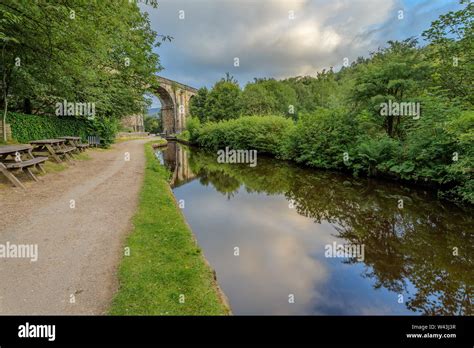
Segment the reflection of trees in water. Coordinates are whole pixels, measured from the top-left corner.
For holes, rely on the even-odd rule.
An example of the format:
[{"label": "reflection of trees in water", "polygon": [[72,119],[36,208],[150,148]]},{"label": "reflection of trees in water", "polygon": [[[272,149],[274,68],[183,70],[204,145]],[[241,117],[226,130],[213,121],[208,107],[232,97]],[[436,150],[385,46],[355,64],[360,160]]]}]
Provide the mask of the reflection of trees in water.
[{"label": "reflection of trees in water", "polygon": [[240,188],[241,184],[238,180],[224,172],[216,171],[211,171],[201,168],[197,173],[199,177],[200,183],[207,186],[212,183],[212,184],[216,189],[217,191],[226,195],[228,199],[233,198]]},{"label": "reflection of trees in water", "polygon": [[[337,236],[352,243],[365,245],[364,276],[374,281],[374,288],[384,287],[396,293],[409,294],[405,305],[412,311],[428,315],[454,315],[458,314],[473,315],[474,279],[473,257],[474,253],[474,241],[472,211],[464,211],[449,204],[444,204],[419,190],[412,190],[389,183],[379,183],[372,181],[357,181],[350,177],[327,172],[321,172],[299,168],[281,161],[259,158],[258,167],[252,168],[244,165],[218,164],[212,155],[193,150],[190,159],[191,168],[201,176],[202,184],[211,184],[220,192],[231,198],[243,183],[248,191],[270,194],[284,194],[288,200],[293,200],[298,213],[319,223],[326,221],[332,224],[338,232]],[[404,199],[404,209],[398,209],[397,200]],[[454,247],[458,248],[458,256],[453,255]],[[410,283],[416,288],[415,292],[411,293]],[[359,261],[351,259],[345,262],[354,263]]]}]

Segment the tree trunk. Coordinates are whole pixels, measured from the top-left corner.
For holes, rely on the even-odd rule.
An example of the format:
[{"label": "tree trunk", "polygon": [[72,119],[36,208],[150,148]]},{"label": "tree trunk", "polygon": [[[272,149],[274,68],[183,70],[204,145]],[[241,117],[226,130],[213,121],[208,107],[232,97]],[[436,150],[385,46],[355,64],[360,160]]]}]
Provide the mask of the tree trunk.
[{"label": "tree trunk", "polygon": [[392,138],[393,126],[393,116],[389,116],[391,115],[387,116],[387,132],[390,138],[391,136]]},{"label": "tree trunk", "polygon": [[4,55],[5,47],[6,43],[4,43],[2,50],[3,73],[3,87],[2,85],[3,91],[4,111],[2,122],[3,130],[3,141],[5,142],[7,141],[6,120],[8,105],[7,97],[6,78],[6,72]]},{"label": "tree trunk", "polygon": [[6,120],[7,110],[7,100],[5,96],[4,99],[4,113],[2,122],[3,130],[3,141],[6,142],[7,140]]},{"label": "tree trunk", "polygon": [[23,112],[26,114],[32,114],[32,107],[31,100],[28,98],[24,98],[23,108]]}]

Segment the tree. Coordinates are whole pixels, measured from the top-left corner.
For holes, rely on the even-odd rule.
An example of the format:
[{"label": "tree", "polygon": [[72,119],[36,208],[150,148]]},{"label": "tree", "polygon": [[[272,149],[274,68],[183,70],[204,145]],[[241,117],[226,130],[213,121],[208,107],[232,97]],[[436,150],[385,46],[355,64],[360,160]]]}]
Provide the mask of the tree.
[{"label": "tree", "polygon": [[474,50],[474,3],[466,0],[462,0],[461,3],[465,3],[466,7],[458,11],[452,11],[440,16],[437,20],[433,21],[430,28],[421,35],[431,43],[428,47],[428,56],[431,61],[434,62],[435,72],[432,76],[434,84],[441,86],[446,95],[452,98],[459,97],[472,105],[474,102],[474,95],[472,92],[472,87],[474,83],[474,65],[472,62],[472,58]]},{"label": "tree", "polygon": [[[161,69],[158,56],[151,49],[160,43],[156,42],[157,34],[151,28],[147,15],[141,12],[136,3],[128,2],[122,6],[111,6],[106,2],[65,2],[60,0],[27,2],[10,0],[4,0],[0,5],[0,36],[4,49],[3,55],[4,63],[0,68],[4,81],[1,87],[3,109],[41,114],[54,114],[56,103],[62,101],[95,103],[95,109],[98,116],[119,118],[128,115],[141,112],[146,104],[144,94],[146,87],[153,83],[155,73]],[[5,95],[10,95],[11,101],[7,104]]]},{"label": "tree", "polygon": [[426,61],[423,50],[417,48],[417,41],[411,38],[401,42],[397,41],[389,41],[389,47],[382,49],[374,53],[370,63],[364,65],[359,71],[356,77],[356,82],[352,92],[352,99],[360,109],[367,109],[371,111],[375,122],[383,126],[390,137],[398,135],[399,126],[402,121],[401,116],[394,116],[382,117],[379,112],[381,103],[385,103],[391,100],[400,102],[407,98],[413,97],[420,94],[428,85],[428,77],[430,74],[430,63]]},{"label": "tree", "polygon": [[191,98],[190,105],[190,114],[193,116],[197,117],[201,122],[205,122],[208,120],[209,116],[207,112],[206,106],[208,95],[209,93],[207,87],[203,87],[198,90],[198,91],[197,95],[196,95]]},{"label": "tree", "polygon": [[228,119],[238,118],[240,114],[240,107],[238,102],[241,92],[240,88],[236,82],[231,82],[223,80],[217,82],[209,93],[206,102],[207,120],[214,121],[218,121]]},{"label": "tree", "polygon": [[0,39],[2,42],[2,89],[3,93],[2,94],[4,109],[2,120],[2,126],[3,132],[2,137],[4,142],[8,141],[7,140],[6,125],[6,119],[8,108],[8,100],[7,98],[8,94],[7,81],[7,77],[12,73],[6,67],[6,63],[5,54],[7,45],[13,45],[18,43],[17,39],[11,36],[9,36],[5,33],[7,25],[11,25],[19,22],[19,17],[10,11],[0,8]]},{"label": "tree", "polygon": [[247,84],[239,99],[239,104],[241,108],[241,112],[243,116],[258,115],[269,115],[276,112],[277,108],[277,102],[273,95],[267,90],[263,84],[259,83],[250,83],[252,84]]},{"label": "tree", "polygon": [[150,115],[145,115],[144,119],[144,123],[145,131],[147,132],[156,134],[161,133],[162,130],[161,119],[158,118]]}]

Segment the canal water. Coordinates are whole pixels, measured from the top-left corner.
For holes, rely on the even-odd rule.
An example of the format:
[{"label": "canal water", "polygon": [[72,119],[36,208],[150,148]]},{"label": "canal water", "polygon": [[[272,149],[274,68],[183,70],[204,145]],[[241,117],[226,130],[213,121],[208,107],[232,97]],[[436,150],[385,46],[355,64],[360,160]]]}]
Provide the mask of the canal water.
[{"label": "canal water", "polygon": [[172,142],[162,151],[157,151],[157,157],[172,171],[172,184],[175,197],[185,203],[183,212],[207,258],[217,273],[218,282],[228,298],[234,314],[294,315],[403,315],[407,314],[442,315],[473,315],[474,279],[474,249],[473,212],[436,199],[431,193],[384,181],[359,179],[334,173],[298,167],[289,163],[259,156],[256,168],[241,164],[218,164],[215,155]]}]

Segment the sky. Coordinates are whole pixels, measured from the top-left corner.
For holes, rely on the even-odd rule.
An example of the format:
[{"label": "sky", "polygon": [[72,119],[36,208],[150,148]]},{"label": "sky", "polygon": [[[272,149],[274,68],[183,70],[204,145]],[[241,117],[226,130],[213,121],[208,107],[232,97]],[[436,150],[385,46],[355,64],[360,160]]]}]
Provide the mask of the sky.
[{"label": "sky", "polygon": [[[152,27],[158,34],[172,36],[173,40],[155,48],[164,69],[158,75],[198,88],[206,86],[210,87],[228,72],[237,79],[242,87],[256,77],[271,77],[279,79],[293,76],[314,75],[319,71],[332,67],[337,71],[346,60],[350,63],[360,56],[366,57],[390,40],[402,40],[409,37],[420,35],[438,15],[461,8],[457,0],[159,0],[157,9],[143,3],[138,6],[149,15]],[[152,108],[159,106],[158,98],[153,98]]]}]

